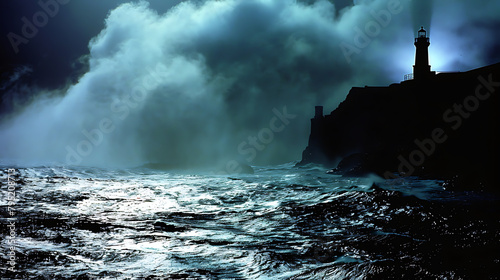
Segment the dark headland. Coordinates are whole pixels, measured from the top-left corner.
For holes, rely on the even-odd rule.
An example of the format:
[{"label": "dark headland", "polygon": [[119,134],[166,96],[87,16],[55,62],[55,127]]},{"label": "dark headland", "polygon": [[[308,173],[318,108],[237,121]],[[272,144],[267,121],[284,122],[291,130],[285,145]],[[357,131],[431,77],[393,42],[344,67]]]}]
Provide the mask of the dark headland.
[{"label": "dark headland", "polygon": [[500,63],[464,72],[454,72],[438,73],[431,71],[428,58],[429,39],[423,27],[415,40],[416,52],[414,69],[412,77],[406,77],[405,81],[385,87],[353,87],[346,98],[334,111],[327,115],[323,115],[323,106],[317,106],[315,115],[311,122],[311,132],[307,148],[303,152],[301,164],[312,163],[321,163],[335,167],[332,172],[348,176],[360,176],[375,174],[385,178],[403,178],[409,176],[446,180],[449,187],[457,189],[480,189],[499,190],[500,126]]}]

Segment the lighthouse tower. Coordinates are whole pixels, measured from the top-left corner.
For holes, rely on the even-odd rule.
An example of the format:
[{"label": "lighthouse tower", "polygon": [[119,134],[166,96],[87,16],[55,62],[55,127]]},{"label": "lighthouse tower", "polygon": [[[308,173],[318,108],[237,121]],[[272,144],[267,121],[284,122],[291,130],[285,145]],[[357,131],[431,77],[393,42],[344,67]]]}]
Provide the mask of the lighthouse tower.
[{"label": "lighthouse tower", "polygon": [[414,44],[416,48],[415,63],[413,67],[413,78],[416,80],[423,80],[428,78],[435,73],[430,71],[431,67],[429,64],[428,52],[428,48],[430,44],[429,37],[427,37],[426,31],[422,26],[418,33],[417,37]]}]

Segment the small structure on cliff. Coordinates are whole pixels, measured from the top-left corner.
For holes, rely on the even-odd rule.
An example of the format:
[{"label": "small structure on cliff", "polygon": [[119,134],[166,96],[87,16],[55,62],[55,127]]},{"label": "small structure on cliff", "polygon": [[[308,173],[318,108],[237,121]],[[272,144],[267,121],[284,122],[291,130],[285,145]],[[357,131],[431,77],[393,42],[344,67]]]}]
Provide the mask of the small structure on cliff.
[{"label": "small structure on cliff", "polygon": [[464,72],[438,73],[431,71],[428,55],[429,39],[425,30],[421,27],[415,40],[416,53],[413,77],[406,77],[405,81],[385,87],[353,87],[346,98],[332,113],[323,116],[323,106],[317,106],[315,115],[311,122],[311,131],[307,148],[303,152],[301,164],[313,162],[336,166],[334,170],[340,174],[351,176],[374,174],[387,178],[406,176],[420,176],[439,179],[453,179],[456,186],[477,186],[493,188],[500,183],[496,173],[500,166],[500,90],[500,63]]}]

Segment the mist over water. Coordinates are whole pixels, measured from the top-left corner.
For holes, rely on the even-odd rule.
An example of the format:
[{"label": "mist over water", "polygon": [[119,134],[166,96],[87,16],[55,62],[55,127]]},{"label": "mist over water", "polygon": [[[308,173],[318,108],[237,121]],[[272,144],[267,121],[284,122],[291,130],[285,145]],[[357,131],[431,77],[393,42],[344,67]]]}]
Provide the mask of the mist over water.
[{"label": "mist over water", "polygon": [[[343,100],[352,86],[383,85],[400,81],[403,75],[411,71],[413,48],[411,15],[415,15],[413,25],[426,25],[430,21],[431,1],[396,1],[401,7],[401,12],[392,15],[376,35],[371,36],[364,47],[355,46],[356,28],[363,31],[368,22],[378,20],[374,15],[387,11],[388,1],[361,1],[340,10],[330,1],[323,0],[307,3],[290,0],[229,1],[184,2],[164,14],[158,14],[144,2],[121,5],[109,13],[104,30],[89,43],[88,72],[61,94],[39,91],[30,105],[3,119],[0,129],[1,158],[37,162],[55,161],[63,164],[109,166],[135,166],[147,163],[161,163],[171,167],[224,166],[233,160],[253,165],[281,163],[299,159],[308,139],[309,119],[314,115],[314,105],[324,105],[327,113]],[[339,46],[344,42],[356,47],[357,51],[346,56]],[[474,65],[479,61],[488,61],[488,57],[474,57],[460,65]],[[397,55],[401,49],[409,50],[409,62]]]}]

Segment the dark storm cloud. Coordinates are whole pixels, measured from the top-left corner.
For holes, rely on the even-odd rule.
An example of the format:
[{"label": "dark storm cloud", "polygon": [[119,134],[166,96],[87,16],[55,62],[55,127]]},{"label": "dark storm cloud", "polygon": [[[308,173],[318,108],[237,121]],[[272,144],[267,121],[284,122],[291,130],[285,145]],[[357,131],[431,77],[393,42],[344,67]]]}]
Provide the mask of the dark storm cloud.
[{"label": "dark storm cloud", "polygon": [[[404,74],[411,72],[414,49],[413,44],[414,24],[411,18],[415,5],[409,1],[356,1],[354,7],[344,3],[336,6],[330,1],[257,0],[251,1],[226,1],[185,2],[163,13],[144,3],[121,5],[110,13],[101,32],[90,42],[89,70],[60,97],[50,99],[46,93],[40,93],[38,100],[9,122],[4,122],[0,131],[2,144],[9,149],[5,156],[96,165],[118,164],[135,165],[147,162],[166,162],[178,167],[223,163],[235,159],[253,164],[282,162],[298,159],[307,142],[309,119],[313,114],[314,105],[324,105],[329,112],[345,97],[350,87],[371,84],[385,85],[400,80]],[[461,51],[457,46],[470,48],[473,41],[459,36],[456,29],[485,17],[478,12],[452,26],[451,14],[437,18],[435,14],[452,4],[447,0],[432,4],[432,34],[446,36],[446,42],[453,42],[457,48],[445,51],[451,57]],[[477,66],[489,58],[479,52],[460,61],[464,65]],[[457,65],[454,59],[437,61],[439,66]],[[477,50],[490,49],[497,41],[491,39]],[[491,30],[470,25],[476,31],[491,34]],[[456,14],[471,7],[472,1],[457,9]],[[428,10],[430,2],[423,2]],[[437,40],[432,37],[433,46]]]},{"label": "dark storm cloud", "polygon": [[19,66],[21,67],[16,67],[13,69],[11,69],[10,75],[5,75],[5,77],[2,77],[3,84],[0,84],[0,90],[5,90],[21,79],[25,76],[30,74],[34,70],[30,67],[26,66]]},{"label": "dark storm cloud", "polygon": [[[87,69],[84,64],[78,62],[78,58],[88,51],[88,42],[104,28],[104,20],[109,11],[126,1],[122,0],[90,1],[72,0],[13,1],[8,0],[0,2],[0,9],[2,13],[0,20],[0,33],[2,37],[0,44],[2,51],[0,55],[2,65],[28,65],[35,69],[31,79],[31,84],[48,88],[57,88],[69,80],[75,81]],[[24,38],[23,29],[27,22],[34,24],[34,16],[38,13],[45,13],[49,20],[40,27],[34,25],[37,30],[32,38]],[[151,7],[162,13],[183,0],[150,0]],[[27,43],[12,44],[8,37],[9,32],[26,39]],[[48,15],[46,9],[55,13]],[[42,16],[35,20],[41,21]]]},{"label": "dark storm cloud", "polygon": [[483,66],[499,62],[499,53],[498,49],[495,51],[493,46],[498,45],[499,40],[497,35],[500,24],[500,20],[498,16],[500,12],[500,2],[492,0],[466,1],[460,1],[445,0],[441,1],[434,1],[432,8],[433,11],[431,23],[431,62],[435,61],[434,65],[436,70],[453,71],[464,71]]}]

